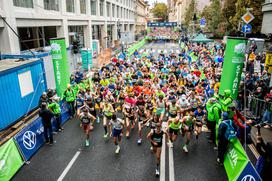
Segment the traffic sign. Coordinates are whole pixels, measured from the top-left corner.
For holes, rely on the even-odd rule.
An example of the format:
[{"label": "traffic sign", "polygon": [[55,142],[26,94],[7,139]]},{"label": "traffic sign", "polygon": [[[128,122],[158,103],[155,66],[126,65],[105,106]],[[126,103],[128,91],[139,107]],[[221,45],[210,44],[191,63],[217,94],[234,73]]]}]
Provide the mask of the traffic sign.
[{"label": "traffic sign", "polygon": [[206,23],[206,19],[204,17],[200,19],[200,26],[201,28],[205,27]]},{"label": "traffic sign", "polygon": [[204,17],[200,19],[200,25],[204,25],[205,27],[206,23],[206,19]]},{"label": "traffic sign", "polygon": [[245,24],[242,28],[242,32],[245,33],[251,33],[252,29],[252,26],[249,24]]},{"label": "traffic sign", "polygon": [[248,11],[247,13],[242,16],[242,20],[247,24],[249,24],[255,17]]}]

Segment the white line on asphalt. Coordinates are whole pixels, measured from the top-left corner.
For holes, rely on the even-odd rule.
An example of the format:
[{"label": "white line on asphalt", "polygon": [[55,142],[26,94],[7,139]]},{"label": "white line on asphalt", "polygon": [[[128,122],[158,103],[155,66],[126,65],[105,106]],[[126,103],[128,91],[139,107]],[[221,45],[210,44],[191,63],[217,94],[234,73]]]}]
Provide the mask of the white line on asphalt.
[{"label": "white line on asphalt", "polygon": [[165,181],[165,166],[166,162],[165,161],[166,159],[165,154],[166,156],[165,141],[165,135],[163,135],[163,141],[161,154],[160,169],[160,181]]},{"label": "white line on asphalt", "polygon": [[57,180],[58,181],[62,181],[71,168],[74,163],[78,157],[81,152],[79,151],[77,151],[75,155],[74,155],[72,159],[64,170],[60,176]]},{"label": "white line on asphalt", "polygon": [[175,177],[174,166],[173,151],[173,148],[168,147],[169,149],[169,181],[175,181]]},{"label": "white line on asphalt", "polygon": [[[160,181],[165,181],[165,172],[166,168],[165,170],[166,158],[166,139],[164,134],[163,136],[162,149],[161,154],[160,169]],[[164,122],[162,124],[162,129],[165,130],[167,126],[167,124],[168,123]]]}]

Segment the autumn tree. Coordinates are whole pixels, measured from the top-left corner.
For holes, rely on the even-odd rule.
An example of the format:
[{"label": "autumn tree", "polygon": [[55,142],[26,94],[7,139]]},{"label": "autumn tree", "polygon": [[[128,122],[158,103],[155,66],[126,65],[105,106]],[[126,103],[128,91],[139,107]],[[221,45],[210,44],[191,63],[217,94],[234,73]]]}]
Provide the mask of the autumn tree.
[{"label": "autumn tree", "polygon": [[153,9],[152,8],[152,12],[154,16],[155,17],[160,19],[158,21],[162,22],[167,21],[168,21],[168,8],[166,4],[164,3],[156,3]]},{"label": "autumn tree", "polygon": [[196,4],[195,0],[191,0],[190,4],[186,10],[185,15],[184,21],[184,25],[188,28],[190,24],[193,19],[194,15],[196,12]]}]

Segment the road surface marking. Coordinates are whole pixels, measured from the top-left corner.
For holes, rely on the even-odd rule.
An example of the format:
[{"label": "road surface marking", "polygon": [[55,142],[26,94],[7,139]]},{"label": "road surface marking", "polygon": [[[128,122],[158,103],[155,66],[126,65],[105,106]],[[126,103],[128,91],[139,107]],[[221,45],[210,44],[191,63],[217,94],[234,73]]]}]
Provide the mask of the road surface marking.
[{"label": "road surface marking", "polygon": [[169,149],[169,181],[175,181],[174,165],[173,152],[173,148],[168,147]]},{"label": "road surface marking", "polygon": [[74,155],[72,159],[64,170],[60,176],[57,180],[58,181],[62,181],[71,168],[72,166],[75,162],[81,152],[79,151],[77,151],[75,155]]},{"label": "road surface marking", "polygon": [[[165,181],[165,162],[166,156],[165,158],[166,153],[165,140],[165,135],[163,135],[162,148],[161,154],[160,169],[160,181]],[[163,122],[162,124],[162,128],[165,129],[166,126],[166,122]]]}]

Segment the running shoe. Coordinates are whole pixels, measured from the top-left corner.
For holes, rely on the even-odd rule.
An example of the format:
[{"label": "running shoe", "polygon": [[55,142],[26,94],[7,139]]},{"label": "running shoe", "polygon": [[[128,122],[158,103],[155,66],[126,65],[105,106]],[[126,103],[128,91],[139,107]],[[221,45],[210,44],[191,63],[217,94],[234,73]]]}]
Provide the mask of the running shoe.
[{"label": "running shoe", "polygon": [[108,133],[107,133],[105,134],[104,135],[105,140],[108,136]]},{"label": "running shoe", "polygon": [[139,138],[137,142],[139,144],[141,144],[142,143],[142,139]]},{"label": "running shoe", "polygon": [[120,147],[121,146],[117,145],[115,153],[118,154],[120,151]]},{"label": "running shoe", "polygon": [[86,140],[85,146],[88,147],[89,145],[89,140]]},{"label": "running shoe", "polygon": [[153,150],[153,146],[151,146],[150,149],[151,153]]},{"label": "running shoe", "polygon": [[188,150],[187,145],[184,145],[183,147],[183,151],[186,153],[188,153]]},{"label": "running shoe", "polygon": [[157,168],[155,173],[157,177],[158,175],[159,177],[160,173],[158,169]]},{"label": "running shoe", "polygon": [[99,123],[100,123],[100,119],[101,118],[97,117],[96,122]]}]

